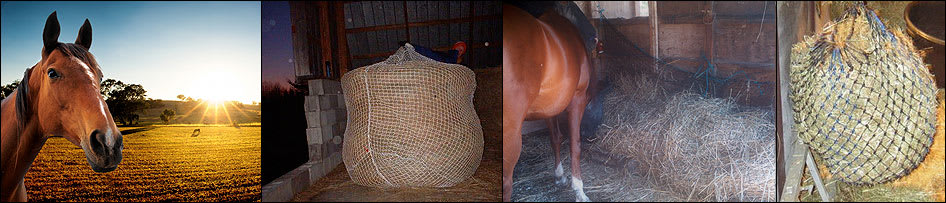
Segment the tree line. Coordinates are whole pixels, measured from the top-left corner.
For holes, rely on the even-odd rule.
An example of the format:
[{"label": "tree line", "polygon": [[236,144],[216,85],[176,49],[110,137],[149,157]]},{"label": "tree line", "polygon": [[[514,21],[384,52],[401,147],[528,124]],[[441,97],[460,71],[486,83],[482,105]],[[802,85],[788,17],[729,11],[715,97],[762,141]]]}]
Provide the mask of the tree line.
[{"label": "tree line", "polygon": [[[101,82],[101,87],[100,92],[108,106],[114,120],[124,125],[137,124],[140,117],[138,113],[142,110],[155,107],[160,107],[162,100],[155,100],[147,97],[147,92],[142,85],[138,84],[125,83],[115,79],[107,79]],[[12,83],[6,85],[0,86],[0,92],[2,92],[0,99],[4,99],[12,94],[21,82],[17,80]]]}]

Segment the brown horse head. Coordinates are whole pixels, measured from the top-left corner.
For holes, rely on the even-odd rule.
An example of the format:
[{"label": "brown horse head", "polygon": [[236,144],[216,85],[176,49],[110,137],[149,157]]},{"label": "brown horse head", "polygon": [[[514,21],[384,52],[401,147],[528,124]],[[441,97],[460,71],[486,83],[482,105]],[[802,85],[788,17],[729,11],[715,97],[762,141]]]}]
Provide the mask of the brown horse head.
[{"label": "brown horse head", "polygon": [[17,93],[17,115],[22,122],[31,121],[37,122],[42,135],[61,136],[82,148],[93,171],[100,172],[108,172],[116,169],[122,158],[122,136],[111,116],[109,109],[100,93],[100,85],[102,73],[94,57],[90,52],[92,32],[90,23],[87,19],[80,29],[75,43],[58,43],[60,27],[55,11],[48,17],[43,34],[44,47],[41,61],[28,70]]}]

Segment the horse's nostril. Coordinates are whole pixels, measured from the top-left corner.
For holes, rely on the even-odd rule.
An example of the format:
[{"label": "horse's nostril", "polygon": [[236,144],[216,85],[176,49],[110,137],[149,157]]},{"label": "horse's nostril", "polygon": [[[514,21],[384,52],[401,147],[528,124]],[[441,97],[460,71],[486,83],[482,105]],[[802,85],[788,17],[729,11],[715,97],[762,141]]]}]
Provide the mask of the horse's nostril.
[{"label": "horse's nostril", "polygon": [[103,155],[107,153],[105,149],[105,135],[99,130],[94,130],[91,134],[89,138],[89,140],[90,146],[94,153],[98,154]]}]

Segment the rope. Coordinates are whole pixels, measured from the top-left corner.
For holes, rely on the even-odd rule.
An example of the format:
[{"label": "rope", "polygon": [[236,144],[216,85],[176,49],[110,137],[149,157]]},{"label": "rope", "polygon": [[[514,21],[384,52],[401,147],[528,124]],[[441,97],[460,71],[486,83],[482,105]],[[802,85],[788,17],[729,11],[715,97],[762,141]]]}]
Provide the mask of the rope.
[{"label": "rope", "polygon": [[[368,80],[369,74],[365,74],[364,80],[365,84],[366,99],[367,107],[367,125],[366,129],[367,133],[366,134],[367,142],[366,151],[378,175],[384,180],[386,184],[390,186],[394,186],[380,171],[376,162],[373,156],[371,148],[371,131],[370,133],[371,127],[371,101],[369,84]],[[364,72],[367,73],[371,67],[366,67]]]}]

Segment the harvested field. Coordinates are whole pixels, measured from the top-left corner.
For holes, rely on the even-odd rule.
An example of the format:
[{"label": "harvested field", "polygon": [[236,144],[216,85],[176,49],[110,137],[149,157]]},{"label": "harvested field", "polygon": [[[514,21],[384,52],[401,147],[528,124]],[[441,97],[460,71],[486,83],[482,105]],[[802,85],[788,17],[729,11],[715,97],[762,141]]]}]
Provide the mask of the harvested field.
[{"label": "harvested field", "polygon": [[[260,201],[260,125],[236,128],[224,126],[191,126],[183,125],[171,127],[122,127],[124,143],[123,159],[117,170],[107,173],[96,173],[91,170],[81,149],[62,138],[52,138],[48,140],[26,175],[25,182],[30,201],[46,202],[51,201],[251,201]],[[197,128],[201,129],[200,135],[192,138],[192,132]]]}]

